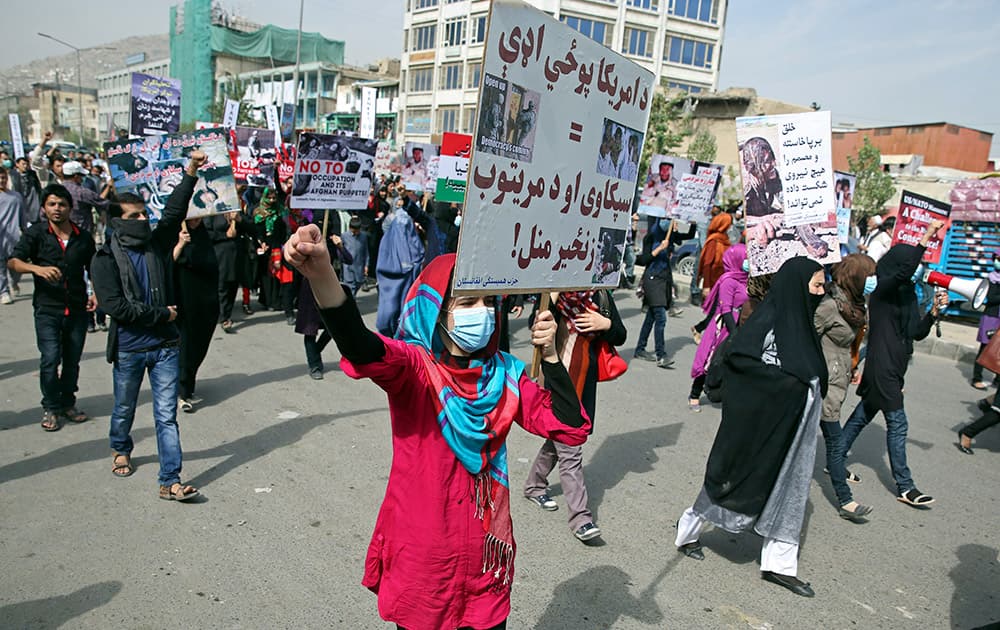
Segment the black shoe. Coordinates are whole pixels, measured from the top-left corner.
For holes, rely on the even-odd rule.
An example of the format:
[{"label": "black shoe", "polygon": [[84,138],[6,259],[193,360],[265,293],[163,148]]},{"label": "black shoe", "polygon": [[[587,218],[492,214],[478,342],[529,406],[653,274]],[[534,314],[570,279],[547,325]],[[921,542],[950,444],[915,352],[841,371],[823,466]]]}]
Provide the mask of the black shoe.
[{"label": "black shoe", "polygon": [[700,561],[705,559],[700,542],[696,541],[677,547],[678,551],[688,557]]},{"label": "black shoe", "polygon": [[774,583],[787,589],[798,595],[805,597],[814,597],[815,594],[809,583],[801,581],[796,577],[783,575],[767,571],[762,571],[761,574],[762,579]]},{"label": "black shoe", "polygon": [[249,304],[243,304],[242,308],[243,312],[247,315],[252,315],[254,312],[252,308],[251,308]]},{"label": "black shoe", "polygon": [[322,368],[312,368],[309,372],[309,376],[314,380],[324,380],[324,375]]},{"label": "black shoe", "polygon": [[601,536],[601,531],[593,522],[588,522],[583,525],[574,532],[574,536],[582,542],[586,542],[595,538]]},{"label": "black shoe", "polygon": [[963,453],[967,455],[974,455],[974,451],[971,447],[967,447],[962,444],[962,437],[966,437],[959,431],[958,436],[959,441],[956,444],[957,448]]},{"label": "black shoe", "polygon": [[544,493],[540,495],[531,497],[527,497],[525,498],[537,505],[542,509],[548,511],[554,511],[558,510],[558,504],[547,494]]},{"label": "black shoe", "polygon": [[294,326],[296,323],[296,317],[293,315],[288,315],[286,318],[286,323],[290,326]]},{"label": "black shoe", "polygon": [[87,330],[87,332],[92,334],[97,332],[97,329],[95,324],[89,324]]},{"label": "black shoe", "polygon": [[666,358],[668,357],[661,357],[656,360],[657,367],[665,369],[674,369],[673,367],[676,361]]},{"label": "black shoe", "polygon": [[634,354],[634,358],[640,359],[652,362],[654,362],[657,360],[655,356],[644,350],[637,349]]},{"label": "black shoe", "polygon": [[855,523],[863,523],[867,522],[866,516],[872,512],[873,508],[869,506],[858,504],[853,511],[845,509],[844,507],[839,507],[839,515],[840,517]]},{"label": "black shoe", "polygon": [[991,408],[991,404],[989,398],[984,398],[977,401],[977,406],[980,411],[984,413],[988,412]]}]

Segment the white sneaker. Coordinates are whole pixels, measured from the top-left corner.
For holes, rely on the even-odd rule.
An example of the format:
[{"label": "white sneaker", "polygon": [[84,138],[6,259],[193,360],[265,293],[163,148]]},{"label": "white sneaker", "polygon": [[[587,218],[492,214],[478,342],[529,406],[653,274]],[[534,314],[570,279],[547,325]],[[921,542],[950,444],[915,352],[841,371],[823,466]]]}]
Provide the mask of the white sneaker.
[{"label": "white sneaker", "polygon": [[0,295],[0,304],[7,305],[12,304],[13,300],[8,292]]}]

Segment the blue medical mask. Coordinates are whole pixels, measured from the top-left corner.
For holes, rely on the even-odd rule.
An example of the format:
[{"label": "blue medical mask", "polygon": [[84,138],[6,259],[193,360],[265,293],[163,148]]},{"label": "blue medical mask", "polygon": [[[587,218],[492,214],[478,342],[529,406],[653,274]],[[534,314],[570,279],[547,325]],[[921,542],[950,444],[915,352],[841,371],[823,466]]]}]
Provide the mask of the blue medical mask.
[{"label": "blue medical mask", "polygon": [[13,165],[12,161],[8,159],[6,159],[2,161],[2,163],[3,167],[7,169],[11,169]]},{"label": "blue medical mask", "polygon": [[746,273],[749,273],[750,269],[750,264],[748,259],[745,259],[742,263],[742,271]]},{"label": "blue medical mask", "polygon": [[659,228],[665,232],[669,230],[670,223],[670,219],[660,219],[658,222]]},{"label": "blue medical mask", "polygon": [[865,281],[864,288],[864,295],[871,295],[877,287],[877,276],[873,275],[867,277]]},{"label": "blue medical mask", "polygon": [[451,311],[454,319],[454,328],[446,331],[450,338],[465,352],[473,353],[483,348],[489,343],[495,328],[495,316],[494,309],[482,305],[482,307],[460,308]]},{"label": "blue medical mask", "polygon": [[462,220],[462,215],[456,215],[453,221],[455,227],[460,227]]}]

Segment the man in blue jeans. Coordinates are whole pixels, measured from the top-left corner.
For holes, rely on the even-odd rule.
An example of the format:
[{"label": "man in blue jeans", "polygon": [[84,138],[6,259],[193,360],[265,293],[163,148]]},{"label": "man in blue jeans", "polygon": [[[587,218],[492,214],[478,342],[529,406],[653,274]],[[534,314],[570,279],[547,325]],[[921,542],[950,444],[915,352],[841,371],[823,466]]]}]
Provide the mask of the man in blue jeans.
[{"label": "man in blue jeans", "polygon": [[47,220],[35,223],[24,231],[7,264],[9,270],[34,276],[33,304],[37,346],[41,355],[39,370],[43,412],[41,427],[50,432],[59,430],[64,420],[80,423],[87,420],[88,416],[76,408],[76,392],[78,388],[79,364],[84,345],[89,313],[96,308],[96,300],[88,295],[85,271],[89,270],[95,247],[91,234],[72,223],[69,218],[73,199],[66,188],[58,184],[51,184],[41,191],[41,202]]},{"label": "man in blue jeans", "polygon": [[843,427],[841,452],[845,457],[861,430],[881,411],[885,417],[887,447],[892,473],[897,485],[897,500],[916,507],[928,507],[935,499],[918,491],[912,479],[905,451],[908,422],[903,403],[904,376],[913,350],[913,341],[926,338],[940,309],[947,306],[947,294],[937,296],[929,313],[920,315],[913,281],[927,245],[943,226],[943,221],[933,220],[917,245],[899,244],[893,247],[879,260],[876,270],[877,285],[869,299],[869,339],[866,363],[858,393],[862,399]]},{"label": "man in blue jeans", "polygon": [[135,471],[130,456],[134,446],[130,435],[139,391],[144,375],[148,370],[153,396],[153,411],[159,460],[159,498],[184,501],[199,495],[196,488],[181,483],[182,454],[177,421],[177,403],[179,372],[179,331],[175,323],[177,316],[171,252],[179,237],[180,226],[186,215],[200,168],[205,162],[206,155],[197,149],[191,155],[182,180],[172,192],[155,229],[150,228],[147,211],[141,198],[132,194],[120,195],[118,204],[109,210],[113,234],[94,257],[92,265],[94,288],[103,309],[111,318],[106,357],[113,366],[115,404],[110,423],[110,442],[114,455],[112,473],[120,478],[129,476]]}]

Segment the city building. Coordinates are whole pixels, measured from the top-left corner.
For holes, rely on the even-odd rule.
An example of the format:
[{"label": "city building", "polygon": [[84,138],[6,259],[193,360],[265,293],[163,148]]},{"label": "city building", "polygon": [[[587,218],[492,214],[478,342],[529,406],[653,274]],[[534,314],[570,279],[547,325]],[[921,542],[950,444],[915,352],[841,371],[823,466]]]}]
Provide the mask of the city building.
[{"label": "city building", "polygon": [[109,72],[97,75],[98,115],[98,127],[101,139],[108,140],[116,137],[114,131],[122,129],[128,131],[130,124],[131,73],[138,73],[161,77],[170,77],[170,59],[146,61],[145,53],[138,53],[125,60],[125,67]]},{"label": "city building", "polygon": [[361,100],[361,88],[367,87],[376,89],[376,116],[375,137],[380,140],[384,139],[394,141],[398,130],[396,125],[398,109],[399,78],[374,80],[359,80],[349,83],[345,81],[338,89],[335,112],[326,115],[323,131],[328,133],[341,130],[358,131],[360,126]]},{"label": "city building", "polygon": [[866,136],[883,155],[904,156],[922,156],[922,162],[916,166],[944,167],[971,172],[983,172],[993,170],[989,155],[993,137],[992,133],[945,122],[933,122],[920,124],[849,129],[841,126],[832,135],[833,165],[838,170],[848,170],[847,155],[856,155]]},{"label": "city building", "polygon": [[[75,85],[59,82],[55,83],[36,83],[32,85],[34,95],[38,100],[38,110],[31,109],[32,121],[37,124],[37,135],[52,129],[55,139],[60,140],[72,138],[74,142],[78,138],[82,113],[83,144],[96,142],[100,137],[98,129],[98,111],[97,90],[92,88],[79,88]],[[36,130],[33,123],[29,132],[29,138],[36,138]]]},{"label": "city building", "polygon": [[[286,71],[295,64],[298,32],[271,25],[259,25],[227,12],[211,0],[186,0],[170,9],[170,65],[173,76],[182,81],[181,124],[210,120],[212,107],[220,97],[219,86],[229,84],[243,76],[264,77],[280,71],[281,76],[287,74],[288,101],[294,98],[291,73]],[[335,98],[336,90],[335,71],[329,68],[344,65],[344,42],[328,39],[317,33],[303,32],[301,36],[300,77],[297,103],[301,126],[318,117],[323,91]],[[277,104],[283,104],[286,91],[282,87]],[[309,80],[314,81],[311,92]]]},{"label": "city building", "polygon": [[[661,86],[696,93],[717,89],[728,0],[527,0],[533,5],[575,29],[651,70],[657,76]],[[447,131],[471,132],[475,120],[489,2],[485,0],[405,0],[403,47],[400,80],[403,137],[407,140],[426,141],[432,136]]]}]

